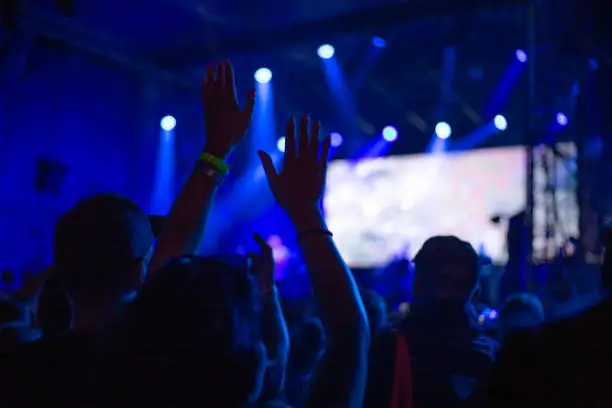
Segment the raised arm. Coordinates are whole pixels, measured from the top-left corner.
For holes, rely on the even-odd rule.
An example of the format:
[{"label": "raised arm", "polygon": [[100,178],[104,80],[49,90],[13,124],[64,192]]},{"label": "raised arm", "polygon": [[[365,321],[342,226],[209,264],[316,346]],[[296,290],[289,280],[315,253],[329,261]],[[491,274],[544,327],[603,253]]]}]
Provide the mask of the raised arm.
[{"label": "raised arm", "polygon": [[208,65],[206,75],[202,83],[202,94],[206,134],[206,141],[203,151],[171,209],[165,226],[160,235],[151,260],[150,270],[154,272],[164,265],[168,259],[187,254],[193,254],[198,250],[204,235],[207,218],[215,195],[227,172],[226,162],[235,146],[243,139],[250,124],[254,103],[254,89],[248,93],[244,108],[240,107],[237,100],[233,69],[228,60],[217,64],[216,69]]},{"label": "raised arm", "polygon": [[260,255],[255,257],[256,277],[263,297],[263,321],[262,333],[267,352],[268,360],[264,385],[264,389],[261,396],[264,400],[269,401],[280,397],[284,384],[286,364],[288,359],[290,343],[289,334],[282,311],[274,277],[275,265],[272,249],[265,239],[257,234],[253,235],[260,249]]},{"label": "raised arm", "polygon": [[269,155],[259,152],[269,184],[278,204],[286,211],[296,229],[298,242],[303,254],[312,287],[314,297],[320,307],[323,325],[327,336],[327,348],[312,379],[307,397],[307,407],[362,407],[366,376],[367,352],[369,345],[369,334],[367,318],[353,277],[338,251],[322,216],[321,202],[325,181],[330,142],[327,136],[321,145],[319,141],[319,121],[310,122],[306,115],[301,121],[296,142],[295,122],[292,118],[287,125],[284,164],[281,173],[277,172]]}]

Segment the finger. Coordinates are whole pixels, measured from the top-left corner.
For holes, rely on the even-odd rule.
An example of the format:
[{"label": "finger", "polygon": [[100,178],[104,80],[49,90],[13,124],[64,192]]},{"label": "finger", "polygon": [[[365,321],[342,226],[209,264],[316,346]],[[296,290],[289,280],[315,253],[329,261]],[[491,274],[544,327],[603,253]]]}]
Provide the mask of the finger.
[{"label": "finger", "polygon": [[301,120],[299,129],[298,134],[298,144],[299,142],[298,151],[298,156],[302,157],[307,154],[308,150],[309,136],[309,123],[310,121],[308,115],[304,115]]},{"label": "finger", "polygon": [[313,157],[317,157],[319,152],[320,142],[319,143],[320,127],[320,122],[317,120],[313,120],[311,127],[310,135],[309,150],[309,154]]},{"label": "finger", "polygon": [[325,172],[327,168],[327,164],[329,160],[331,141],[331,137],[328,135],[323,141],[321,150],[321,154],[319,160],[319,164],[320,162],[322,172]]},{"label": "finger", "polygon": [[253,270],[257,270],[262,261],[260,255],[255,252],[249,252],[246,257],[248,262],[249,262],[249,267]]},{"label": "finger", "polygon": [[204,78],[202,82],[202,94],[203,102],[205,103],[210,100],[210,95],[212,88],[213,90],[215,77],[213,66],[207,65],[205,69],[206,71]]},{"label": "finger", "polygon": [[254,233],[253,236],[259,247],[261,255],[261,258],[262,262],[269,262],[273,261],[273,252],[272,248],[268,243],[263,237],[256,233]]},{"label": "finger", "polygon": [[212,65],[208,64],[207,63],[206,70],[206,81],[209,86],[210,86],[214,85],[215,79],[215,71]]},{"label": "finger", "polygon": [[253,110],[254,112],[255,98],[256,93],[255,89],[251,89],[247,94],[245,102],[245,105],[243,109],[243,114],[246,120],[250,120],[252,118]]},{"label": "finger", "polygon": [[285,149],[284,158],[286,163],[296,157],[296,152],[295,129],[295,122],[294,118],[290,118],[288,122],[286,127],[285,144]]},{"label": "finger", "polygon": [[237,97],[236,92],[235,80],[233,68],[232,64],[227,60],[223,60],[224,80],[224,85],[230,94],[235,98]]},{"label": "finger", "polygon": [[217,62],[216,70],[217,72],[216,80],[215,84],[217,88],[223,88],[225,85],[225,71],[224,64],[220,62]]},{"label": "finger", "polygon": [[259,157],[263,167],[266,177],[271,188],[272,188],[278,176],[278,174],[272,159],[269,154],[260,150],[257,153]]}]

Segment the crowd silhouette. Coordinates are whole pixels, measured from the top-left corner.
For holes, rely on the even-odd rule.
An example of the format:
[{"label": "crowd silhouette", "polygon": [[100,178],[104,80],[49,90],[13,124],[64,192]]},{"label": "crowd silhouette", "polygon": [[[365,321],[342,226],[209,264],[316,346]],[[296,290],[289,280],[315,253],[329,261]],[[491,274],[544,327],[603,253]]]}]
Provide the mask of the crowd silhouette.
[{"label": "crowd silhouette", "polygon": [[[161,227],[130,199],[112,193],[86,197],[59,218],[54,231],[54,261],[50,267],[0,303],[1,407],[35,407],[56,404],[65,407],[159,406],[164,407],[374,407],[407,408],[436,407],[611,406],[612,399],[607,391],[611,339],[608,328],[612,303],[608,299],[572,318],[546,323],[542,304],[534,295],[518,294],[507,298],[500,309],[498,333],[483,331],[471,301],[481,290],[479,282],[482,259],[469,243],[452,236],[431,237],[415,255],[410,313],[391,317],[384,297],[358,285],[339,252],[321,210],[331,138],[320,136],[320,122],[307,116],[287,121],[284,161],[279,169],[265,151],[258,152],[272,195],[291,221],[310,283],[313,306],[306,312],[293,314],[280,297],[275,280],[273,249],[255,230],[253,238],[260,252],[247,255],[197,256],[215,196],[229,170],[228,159],[247,134],[255,101],[255,90],[247,93],[243,107],[238,103],[232,65],[225,60],[207,68],[202,87],[206,139],[200,156]],[[606,258],[604,273],[611,268]]]}]

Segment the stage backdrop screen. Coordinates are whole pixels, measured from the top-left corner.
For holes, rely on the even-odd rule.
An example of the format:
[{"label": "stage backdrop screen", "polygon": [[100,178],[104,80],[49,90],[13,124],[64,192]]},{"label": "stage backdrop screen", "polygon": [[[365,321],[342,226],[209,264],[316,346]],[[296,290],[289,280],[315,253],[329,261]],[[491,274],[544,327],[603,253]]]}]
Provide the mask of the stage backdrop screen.
[{"label": "stage backdrop screen", "polygon": [[[351,267],[381,267],[400,256],[413,257],[427,238],[436,235],[455,235],[469,242],[478,250],[484,250],[497,264],[507,261],[506,240],[507,223],[502,221],[526,208],[526,150],[521,146],[484,149],[453,153],[394,156],[356,161],[334,161],[330,163],[324,205],[328,225],[345,260]],[[490,218],[501,215],[502,222],[493,223]],[[536,209],[536,218],[543,217]],[[577,209],[570,217],[577,218]]]}]

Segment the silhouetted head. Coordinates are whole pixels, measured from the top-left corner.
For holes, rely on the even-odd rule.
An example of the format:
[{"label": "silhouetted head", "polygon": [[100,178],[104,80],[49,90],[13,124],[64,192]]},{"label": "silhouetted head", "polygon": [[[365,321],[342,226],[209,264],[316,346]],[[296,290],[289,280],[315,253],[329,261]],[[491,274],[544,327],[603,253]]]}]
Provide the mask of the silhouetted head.
[{"label": "silhouetted head", "polygon": [[544,308],[539,298],[533,294],[525,293],[519,293],[508,297],[504,302],[498,313],[498,320],[502,337],[515,330],[536,327],[543,323],[545,319],[545,315]]},{"label": "silhouetted head", "polygon": [[260,333],[260,317],[261,299],[248,269],[246,258],[210,258],[184,257],[173,261],[145,282],[135,300],[126,308],[122,327],[117,338],[116,370],[111,374],[115,394],[120,401],[135,405],[148,404],[170,406],[192,405],[195,400],[204,406],[240,407],[256,399],[261,391],[266,355]]},{"label": "silhouetted head", "polygon": [[113,194],[100,194],[81,200],[71,209],[61,216],[55,227],[54,236],[54,257],[55,277],[60,280],[75,302],[77,308],[82,304],[117,302],[133,296],[146,275],[147,267],[154,239],[148,217],[137,204],[122,196]]},{"label": "silhouetted head", "polygon": [[416,303],[443,301],[450,301],[465,302],[476,285],[479,272],[479,258],[471,244],[453,236],[437,236],[428,239],[414,258],[415,269],[413,289],[413,296]]}]

